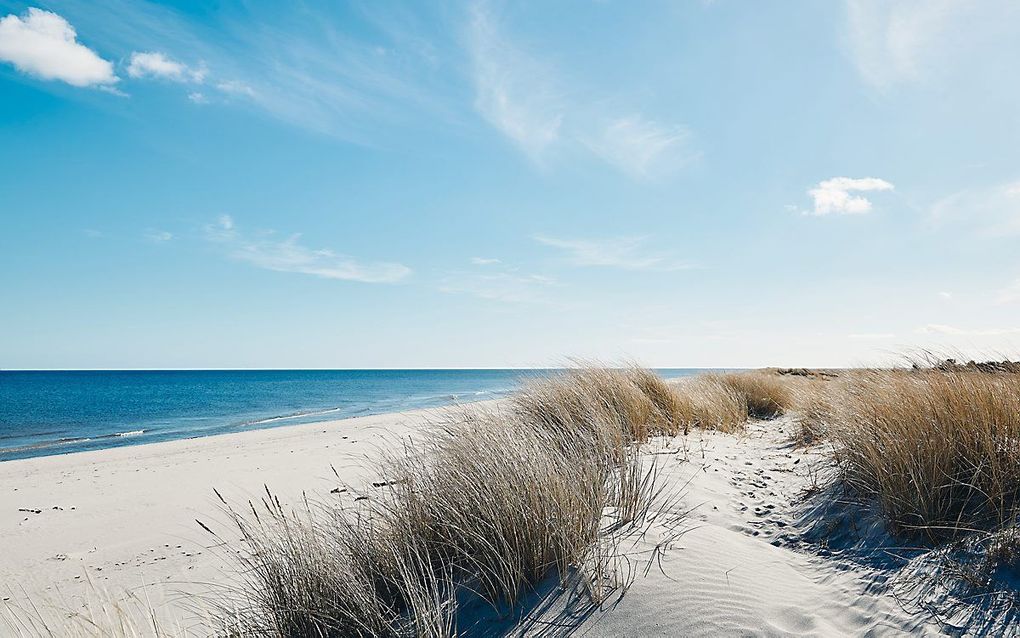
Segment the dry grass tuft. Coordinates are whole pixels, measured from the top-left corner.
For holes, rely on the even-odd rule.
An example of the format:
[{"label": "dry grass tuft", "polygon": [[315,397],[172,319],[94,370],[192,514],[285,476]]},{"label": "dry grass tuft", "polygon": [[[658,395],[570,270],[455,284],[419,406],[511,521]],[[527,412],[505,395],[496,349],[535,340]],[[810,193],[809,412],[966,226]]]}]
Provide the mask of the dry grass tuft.
[{"label": "dry grass tuft", "polygon": [[690,412],[690,400],[684,396],[676,384],[667,383],[660,376],[645,368],[634,366],[626,371],[630,381],[651,401],[656,410],[656,419],[652,434],[675,435],[688,429],[691,423]]},{"label": "dry grass tuft", "polygon": [[810,445],[825,439],[828,431],[834,422],[844,381],[839,379],[834,380],[820,379],[812,379],[799,382],[793,386],[794,400],[791,410],[794,414],[798,429],[795,443],[799,445]]},{"label": "dry grass tuft", "polygon": [[748,416],[760,419],[770,419],[778,417],[794,406],[794,395],[788,383],[777,374],[761,371],[751,371],[716,375],[710,375],[711,379],[723,386],[729,388],[744,400]]},{"label": "dry grass tuft", "polygon": [[301,513],[287,513],[270,494],[246,513],[229,510],[250,550],[242,570],[248,580],[222,614],[232,623],[230,634],[278,638],[304,636],[457,636],[458,603],[465,595],[480,596],[497,608],[508,608],[550,576],[580,587],[595,604],[622,585],[612,565],[621,536],[645,520],[657,492],[654,469],[644,470],[637,445],[652,434],[675,427],[671,393],[641,372],[581,368],[527,387],[504,412],[470,409],[432,427],[424,442],[386,462],[387,486],[347,510],[307,505]]},{"label": "dry grass tuft", "polygon": [[599,441],[608,449],[617,449],[632,442],[644,442],[652,435],[669,432],[671,416],[663,413],[652,398],[642,390],[640,383],[644,373],[629,370],[594,367],[581,367],[568,370],[552,377],[528,383],[511,399],[512,406],[519,418],[548,430],[560,432],[569,437],[586,437]]},{"label": "dry grass tuft", "polygon": [[747,406],[744,397],[730,386],[720,382],[717,375],[702,375],[691,379],[685,379],[681,386],[684,409],[684,423],[691,427],[729,432],[737,432],[743,428],[748,418]]},{"label": "dry grass tuft", "polygon": [[847,483],[861,493],[875,495],[886,515],[899,529],[920,534],[934,540],[951,538],[975,528],[990,529],[1015,522],[1020,481],[1020,376],[959,370],[860,371],[848,376],[835,399],[836,409],[828,411],[828,434],[835,446],[836,460]]},{"label": "dry grass tuft", "polygon": [[757,383],[736,377],[754,377],[757,373],[722,375],[708,374],[682,380],[678,383],[667,383],[651,371],[637,367],[614,369],[585,367],[567,371],[557,377],[531,383],[512,399],[514,410],[524,418],[554,429],[589,430],[608,447],[618,449],[621,444],[646,441],[649,437],[685,434],[692,428],[713,429],[729,432],[740,430],[748,418],[748,406],[757,401],[749,393],[752,387],[765,387],[784,401],[789,401],[789,392],[783,393],[783,381],[768,379]]}]

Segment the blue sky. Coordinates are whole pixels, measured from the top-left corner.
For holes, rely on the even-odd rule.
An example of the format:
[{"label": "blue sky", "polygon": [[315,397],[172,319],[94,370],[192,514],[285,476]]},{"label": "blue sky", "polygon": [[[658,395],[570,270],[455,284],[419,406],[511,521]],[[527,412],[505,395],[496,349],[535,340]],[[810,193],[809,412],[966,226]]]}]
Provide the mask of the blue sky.
[{"label": "blue sky", "polygon": [[1008,2],[654,2],[282,3],[0,2],[0,335],[0,368],[544,366],[575,356],[613,361],[626,357],[654,366],[842,365],[879,362],[916,347],[1016,354],[1020,336],[1020,104],[1020,5]]}]

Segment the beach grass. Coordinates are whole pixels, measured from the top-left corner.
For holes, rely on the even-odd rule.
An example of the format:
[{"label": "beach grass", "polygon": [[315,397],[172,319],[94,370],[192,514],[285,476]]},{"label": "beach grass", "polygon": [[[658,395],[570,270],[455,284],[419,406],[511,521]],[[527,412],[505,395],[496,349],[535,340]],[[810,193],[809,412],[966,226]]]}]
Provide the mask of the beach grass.
[{"label": "beach grass", "polygon": [[874,496],[891,522],[901,531],[919,534],[933,540],[951,538],[976,529],[988,529],[1015,523],[1020,482],[1020,375],[956,369],[917,369],[913,370],[858,370],[845,376],[825,404],[817,403],[813,421],[825,430],[834,447],[835,459],[845,483],[858,493]]},{"label": "beach grass", "polygon": [[522,597],[553,577],[562,588],[577,587],[594,605],[625,584],[613,566],[621,536],[641,525],[661,495],[656,486],[654,468],[646,468],[638,446],[649,437],[679,428],[673,391],[644,371],[579,368],[525,387],[504,409],[464,409],[432,425],[421,441],[385,462],[386,486],[348,510],[307,504],[301,513],[287,512],[269,493],[248,511],[228,510],[249,546],[240,571],[247,579],[222,608],[231,635],[279,637],[316,636],[451,636],[464,621],[458,607],[466,594],[479,597],[494,608],[512,609]]},{"label": "beach grass", "polygon": [[733,391],[745,403],[747,415],[752,418],[761,419],[773,419],[783,414],[794,405],[794,394],[788,381],[773,373],[766,371],[747,371],[708,376],[710,380]]}]

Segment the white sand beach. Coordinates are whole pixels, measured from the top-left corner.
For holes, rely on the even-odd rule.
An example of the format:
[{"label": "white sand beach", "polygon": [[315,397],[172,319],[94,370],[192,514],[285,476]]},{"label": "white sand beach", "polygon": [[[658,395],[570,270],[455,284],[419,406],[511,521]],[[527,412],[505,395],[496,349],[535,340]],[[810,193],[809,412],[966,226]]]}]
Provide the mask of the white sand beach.
[{"label": "white sand beach", "polygon": [[[335,468],[343,482],[358,485],[380,444],[407,435],[428,418],[428,411],[358,418],[0,463],[0,534],[5,548],[0,554],[0,572],[7,604],[38,605],[87,612],[90,603],[107,594],[118,599],[128,592],[148,600],[163,618],[184,621],[196,601],[192,596],[208,589],[204,583],[220,583],[230,568],[212,537],[196,523],[196,518],[218,531],[225,531],[214,488],[234,503],[261,497],[267,484],[282,500],[299,500],[303,492],[327,494],[340,483],[330,467]],[[353,487],[341,498],[354,499]]]},{"label": "white sand beach", "polygon": [[[87,614],[100,595],[117,600],[133,594],[176,631],[199,636],[207,631],[195,611],[203,606],[201,595],[228,581],[235,566],[196,519],[218,532],[230,530],[212,488],[234,503],[261,496],[266,485],[285,502],[299,503],[306,492],[310,498],[351,500],[371,494],[379,469],[372,465],[382,446],[410,438],[435,412],[425,411],[350,419],[194,439],[0,463],[0,533],[4,546],[0,559],[6,605],[75,610]],[[775,635],[889,635],[938,633],[925,616],[904,611],[888,593],[867,590],[872,573],[795,549],[801,498],[822,455],[789,445],[792,422],[786,418],[770,422],[752,422],[745,433],[735,435],[700,431],[659,443],[647,451],[671,489],[682,491],[681,507],[691,510],[684,526],[686,531],[653,567],[646,564],[655,539],[643,539],[625,553],[637,573],[624,598],[591,615],[572,618],[558,602],[541,611],[521,633],[543,633],[551,622],[572,624],[580,635]]]}]

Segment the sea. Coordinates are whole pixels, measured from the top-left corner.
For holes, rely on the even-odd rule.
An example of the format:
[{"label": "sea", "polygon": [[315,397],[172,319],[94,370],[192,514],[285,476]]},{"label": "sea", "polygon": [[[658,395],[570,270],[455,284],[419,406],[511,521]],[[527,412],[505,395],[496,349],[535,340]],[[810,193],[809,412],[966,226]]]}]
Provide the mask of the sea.
[{"label": "sea", "polygon": [[[507,396],[527,380],[549,375],[554,370],[508,369],[416,370],[173,370],[151,371],[0,371],[0,461],[93,450],[368,415],[437,407]],[[690,376],[703,370],[682,368],[657,370],[665,378]]]}]

